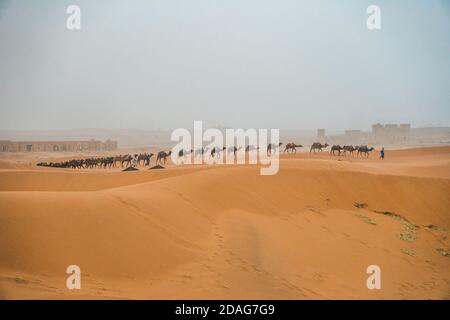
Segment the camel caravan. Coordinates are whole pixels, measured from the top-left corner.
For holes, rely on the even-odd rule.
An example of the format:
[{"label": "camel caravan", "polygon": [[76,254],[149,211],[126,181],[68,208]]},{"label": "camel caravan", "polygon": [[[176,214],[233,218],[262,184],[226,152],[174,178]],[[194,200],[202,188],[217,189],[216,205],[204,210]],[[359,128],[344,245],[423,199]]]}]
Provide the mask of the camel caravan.
[{"label": "camel caravan", "polygon": [[151,158],[155,155],[152,153],[141,153],[132,155],[130,154],[107,157],[94,157],[83,159],[74,159],[65,161],[57,162],[43,162],[36,164],[39,166],[61,168],[79,169],[116,168],[120,166],[121,168],[133,166],[149,166]]},{"label": "camel caravan", "polygon": [[370,154],[370,152],[374,150],[373,146],[369,148],[369,147],[365,145],[363,146],[359,146],[345,145],[341,147],[340,145],[333,145],[330,151],[330,155],[336,155],[336,151],[338,156],[342,155],[345,156],[349,155],[354,156],[354,152],[356,152],[356,156],[359,157],[364,157],[368,158]]},{"label": "camel caravan", "polygon": [[[369,158],[370,152],[374,150],[373,146],[369,148],[367,145],[359,146],[346,145],[342,146],[338,145],[332,145],[329,154],[334,156],[336,155],[341,156],[341,155],[345,156],[349,155],[354,156],[356,151],[356,157],[364,157]],[[316,142],[311,145],[310,152],[314,152],[321,151],[329,146],[329,144],[323,144]]]},{"label": "camel caravan", "polygon": [[[345,156],[349,155],[354,156],[355,152],[357,157],[364,157],[368,158],[370,154],[374,149],[373,147],[368,147],[367,145],[359,146],[345,145],[341,147],[340,145],[332,145],[330,149],[330,155],[336,155],[340,156],[341,155]],[[314,142],[310,148],[310,153],[322,152],[324,148],[325,149],[331,145],[327,144],[328,143],[322,144],[318,142]],[[290,149],[292,152],[296,152],[296,147],[302,147],[302,145],[297,145],[293,143],[288,143],[285,148],[284,152],[288,152],[288,154]]]},{"label": "camel caravan", "polygon": [[[211,148],[207,147],[199,148],[195,150],[180,150],[178,153],[178,158],[184,158],[192,153],[196,159],[209,155],[210,158],[220,158],[222,153],[226,150],[228,155],[233,153],[235,157],[238,151],[242,149],[241,147],[231,146],[227,148],[225,147],[220,148],[215,146]],[[353,156],[355,151],[358,157],[361,156],[369,157],[369,153],[374,150],[374,147],[345,145],[342,147],[338,145],[331,146],[330,155],[336,155],[336,154],[345,156],[348,154]],[[297,148],[302,148],[303,145],[290,142],[285,145],[283,153],[297,153]],[[311,146],[310,153],[320,152],[330,146],[328,143],[322,144],[318,142],[314,142]],[[271,155],[274,151],[278,150],[282,147],[283,143],[281,142],[277,144],[269,144],[266,149],[267,155]],[[244,148],[246,153],[259,150],[259,148],[252,145],[248,145]],[[162,150],[163,156],[165,153],[164,162],[165,164],[165,158],[171,154],[167,154]]]},{"label": "camel caravan", "polygon": [[[41,162],[36,165],[38,166],[59,168],[82,169],[88,169],[125,168],[141,166],[150,166],[151,158],[155,155],[152,153],[141,153],[137,154],[129,154],[106,157],[92,157],[84,159],[75,159],[58,162]],[[178,158],[184,158],[191,155],[196,158],[208,156],[211,158],[221,158],[223,153],[236,156],[237,152],[243,148],[232,146],[230,147],[213,147],[211,148],[205,147],[194,150],[180,150],[178,153]],[[375,148],[366,146],[338,145],[332,145],[329,152],[330,156],[347,156],[347,155],[359,157],[368,158],[371,152]],[[156,166],[166,164],[167,160],[171,155],[173,151],[159,151],[156,156]],[[297,148],[302,148],[303,145],[290,142],[285,145],[282,153],[297,153]],[[310,148],[310,153],[315,153],[323,151],[330,146],[328,143],[322,144],[318,142],[314,142]],[[269,144],[266,150],[268,156],[277,150],[281,150],[283,143],[281,142],[277,144]],[[259,147],[248,145],[244,148],[246,153],[259,150]]]}]

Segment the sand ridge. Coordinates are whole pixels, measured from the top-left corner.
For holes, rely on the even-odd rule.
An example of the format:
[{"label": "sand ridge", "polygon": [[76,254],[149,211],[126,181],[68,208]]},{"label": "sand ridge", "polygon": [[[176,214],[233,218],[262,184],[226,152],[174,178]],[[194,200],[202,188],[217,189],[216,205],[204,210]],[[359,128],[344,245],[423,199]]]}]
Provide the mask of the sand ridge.
[{"label": "sand ridge", "polygon": [[[449,175],[450,147],[387,151],[387,160],[334,157],[324,154],[299,153],[295,155],[282,155],[279,174],[272,176],[260,176],[257,166],[197,166],[175,167],[169,164],[166,170],[123,173],[116,170],[77,170],[40,169],[30,166],[0,170],[0,286],[0,298],[137,298],[286,298],[290,299],[339,298],[450,298],[450,269],[448,235],[450,227],[450,179]],[[65,268],[71,264],[80,265],[82,272],[82,291],[70,291],[65,288]],[[373,263],[382,267],[382,290],[367,290],[365,269]]]}]

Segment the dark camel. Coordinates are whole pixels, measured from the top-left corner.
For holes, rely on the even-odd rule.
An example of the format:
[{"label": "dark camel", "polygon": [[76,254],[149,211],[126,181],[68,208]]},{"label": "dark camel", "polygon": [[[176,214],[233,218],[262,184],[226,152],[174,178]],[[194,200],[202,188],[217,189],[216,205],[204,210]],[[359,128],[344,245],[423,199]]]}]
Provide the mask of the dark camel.
[{"label": "dark camel", "polygon": [[237,152],[238,151],[241,149],[243,148],[241,147],[239,147],[239,148],[235,146],[230,146],[227,151],[229,155],[230,154],[233,153],[235,157]]},{"label": "dark camel", "polygon": [[312,144],[310,150],[310,154],[312,151],[316,152],[316,150],[321,151],[322,151],[323,148],[326,148],[330,145],[326,143],[322,145],[321,143],[317,142],[316,142]]},{"label": "dark camel", "polygon": [[354,147],[351,145],[346,145],[344,146],[343,147],[343,154],[345,157],[347,152],[349,152],[350,155],[353,155],[353,152],[357,150],[358,146]]},{"label": "dark camel", "polygon": [[143,154],[139,154],[138,158],[138,162],[139,166],[141,165],[141,161],[143,161],[143,166],[151,165],[150,164],[151,157],[155,154],[152,153],[148,154],[149,153],[145,153]]},{"label": "dark camel", "polygon": [[216,156],[218,158],[220,158],[220,153],[225,150],[226,150],[226,147],[218,148],[220,147],[213,147],[211,150],[210,157],[214,158]]},{"label": "dark camel", "polygon": [[297,145],[294,143],[287,143],[283,152],[283,153],[288,152],[289,154],[289,151],[296,153],[296,148],[299,147],[299,148],[304,146],[302,145]]},{"label": "dark camel", "polygon": [[335,152],[338,151],[338,155],[340,156],[341,154],[341,150],[344,150],[342,149],[344,148],[339,145],[333,145],[331,148],[330,152],[330,156],[331,154],[334,155],[335,155]]},{"label": "dark camel", "polygon": [[274,144],[269,144],[267,147],[267,155],[271,155],[273,151],[274,151],[278,148],[284,143],[280,142],[278,145]]},{"label": "dark camel", "polygon": [[366,156],[367,159],[369,156],[370,152],[374,150],[374,148],[372,147],[370,148],[366,146],[360,146],[358,149],[357,156],[361,156],[362,158],[363,154]]},{"label": "dark camel", "polygon": [[192,148],[191,150],[185,150],[183,149],[179,151],[178,154],[178,158],[183,158],[184,160],[184,157],[192,153],[193,152]]},{"label": "dark camel", "polygon": [[159,151],[157,155],[156,164],[161,163],[162,160],[164,160],[164,164],[166,164],[167,157],[169,157],[171,155],[172,151],[170,151],[167,153],[164,151]]}]

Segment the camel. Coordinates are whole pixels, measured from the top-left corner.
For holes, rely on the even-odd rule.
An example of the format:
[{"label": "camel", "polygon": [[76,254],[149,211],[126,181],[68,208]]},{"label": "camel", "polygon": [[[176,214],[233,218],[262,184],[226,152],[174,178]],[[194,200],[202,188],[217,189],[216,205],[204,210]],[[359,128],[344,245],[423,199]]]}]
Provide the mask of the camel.
[{"label": "camel", "polygon": [[167,157],[169,157],[171,155],[172,151],[169,151],[168,153],[164,151],[159,151],[157,155],[156,164],[161,163],[162,160],[164,160],[164,164],[166,164]]},{"label": "camel", "polygon": [[358,148],[357,155],[358,156],[362,155],[360,156],[362,157],[364,153],[366,156],[366,158],[368,158],[370,154],[369,153],[375,149],[372,147],[370,148],[366,146],[361,146]]},{"label": "camel", "polygon": [[203,148],[197,148],[195,151],[194,157],[197,159],[199,157],[203,156],[205,152],[207,152],[209,149],[209,147],[204,147],[206,148],[201,147]]},{"label": "camel", "polygon": [[284,143],[280,142],[279,143],[278,145],[274,144],[269,144],[267,147],[267,155],[271,155],[273,151],[274,151],[278,148]]},{"label": "camel", "polygon": [[107,157],[106,160],[105,165],[105,169],[106,167],[107,164],[109,168],[111,168],[114,162],[114,157]]},{"label": "camel", "polygon": [[358,147],[354,147],[351,145],[347,145],[343,146],[343,153],[345,157],[347,152],[349,152],[351,156],[352,154],[353,156],[353,152],[357,150]]},{"label": "camel", "polygon": [[247,152],[256,151],[254,150],[259,150],[259,147],[256,147],[252,145],[247,145],[245,151]]},{"label": "camel", "polygon": [[330,152],[330,156],[331,154],[334,155],[335,155],[335,151],[339,151],[338,152],[339,157],[341,154],[341,150],[344,150],[342,149],[344,148],[339,145],[333,145],[331,148]]},{"label": "camel", "polygon": [[143,154],[139,154],[137,161],[140,167],[141,163],[142,160],[143,162],[143,166],[151,165],[150,164],[151,157],[155,154],[152,153],[148,154],[149,153],[145,153]]},{"label": "camel", "polygon": [[239,148],[235,146],[230,146],[227,151],[229,155],[230,154],[233,153],[234,155],[235,157],[237,152],[238,151],[242,149],[242,147],[239,147]]},{"label": "camel", "polygon": [[83,169],[83,168],[87,169],[104,168],[104,169],[108,168],[115,167],[117,161],[121,162],[122,164],[126,162],[128,166],[131,161],[132,157],[130,155],[118,156],[102,157],[94,158],[94,157],[83,159],[75,159],[59,162],[39,163],[38,166],[43,166],[60,168]]},{"label": "camel", "polygon": [[122,162],[122,155],[118,155],[120,156],[115,156],[113,162],[113,167],[116,167],[116,163],[118,162]]},{"label": "camel", "polygon": [[299,148],[304,146],[300,145],[297,145],[294,143],[287,143],[283,152],[283,153],[288,152],[288,154],[290,149],[292,153],[293,152],[296,153],[296,148],[299,147]]},{"label": "camel", "polygon": [[322,145],[322,144],[318,142],[314,142],[311,146],[310,150],[310,154],[313,150],[315,154],[316,150],[321,151],[322,151],[323,148],[326,148],[330,145],[326,143]]},{"label": "camel", "polygon": [[122,159],[121,164],[122,168],[124,165],[124,163],[126,163],[126,167],[129,167],[131,165],[133,158],[133,156],[129,154],[125,155]]},{"label": "camel", "polygon": [[144,163],[145,165],[144,155],[146,154],[139,154],[137,158],[137,163],[140,167],[141,163],[141,159]]},{"label": "camel", "polygon": [[214,147],[211,149],[210,156],[211,157],[217,156],[215,157],[220,158],[220,153],[225,150],[226,150],[226,147],[218,148],[220,147]]},{"label": "camel", "polygon": [[181,158],[183,158],[188,155],[192,153],[193,152],[192,148],[191,150],[187,150],[181,149],[178,153],[178,157]]},{"label": "camel", "polygon": [[66,162],[65,162],[64,166],[69,168],[76,169],[82,169],[84,166],[84,160],[70,160]]},{"label": "camel", "polygon": [[123,165],[126,161],[127,165],[127,166],[131,163],[132,157],[131,155],[127,154],[125,155],[123,155],[115,156],[113,160],[113,167],[116,167],[116,163],[119,162],[121,163],[121,167],[123,168]]},{"label": "camel", "polygon": [[97,160],[99,159],[93,158],[87,158],[89,159],[85,159],[84,164],[85,168],[91,168],[89,169],[96,168],[99,161]]},{"label": "camel", "polygon": [[114,157],[104,157],[99,159],[98,159],[100,167],[107,168],[111,168],[111,165],[112,167],[114,161]]}]

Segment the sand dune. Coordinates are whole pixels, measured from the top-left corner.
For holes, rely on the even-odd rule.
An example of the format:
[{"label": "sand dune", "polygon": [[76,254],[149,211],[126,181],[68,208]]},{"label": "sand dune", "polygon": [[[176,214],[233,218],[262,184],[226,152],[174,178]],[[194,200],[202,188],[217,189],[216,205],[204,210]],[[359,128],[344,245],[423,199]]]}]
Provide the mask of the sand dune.
[{"label": "sand dune", "polygon": [[[319,298],[429,298],[450,299],[450,266],[448,236],[450,225],[450,147],[387,151],[387,160],[331,157],[327,154],[313,155],[306,153],[282,156],[279,173],[274,176],[260,176],[258,166],[198,166],[176,167],[169,165],[167,169],[158,171],[120,172],[116,170],[64,170],[8,167],[0,172],[0,298],[7,298],[256,298],[314,299]],[[80,265],[82,272],[82,290],[70,291],[65,288],[66,267],[72,264]],[[380,265],[382,272],[382,290],[368,290],[366,286],[366,267],[373,264]]]}]

